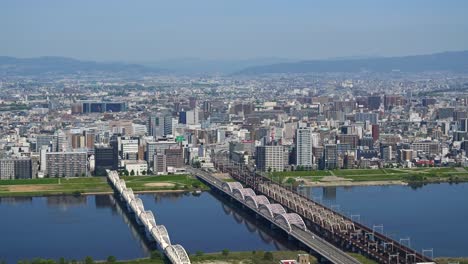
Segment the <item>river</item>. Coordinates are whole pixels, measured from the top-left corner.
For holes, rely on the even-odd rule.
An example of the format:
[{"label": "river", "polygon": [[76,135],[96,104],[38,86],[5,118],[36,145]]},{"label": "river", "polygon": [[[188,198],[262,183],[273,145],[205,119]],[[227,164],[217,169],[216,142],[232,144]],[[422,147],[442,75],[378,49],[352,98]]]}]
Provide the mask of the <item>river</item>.
[{"label": "river", "polygon": [[[67,196],[0,198],[0,259],[12,264],[21,259],[31,259],[37,257],[57,259],[63,257],[70,259],[82,259],[86,256],[91,256],[95,259],[104,259],[111,254],[121,260],[148,256],[155,246],[142,239],[141,232],[122,210],[112,195],[91,195],[89,196]],[[468,228],[465,223],[468,218],[468,184],[432,184],[420,187],[398,186],[335,187],[302,189],[304,193],[321,202],[353,217],[370,226],[376,225],[376,231],[382,231],[396,239],[403,238],[410,238],[409,243],[417,250],[434,248],[434,256],[468,256]],[[284,234],[274,232],[262,221],[225,201],[223,197],[206,192],[200,194],[182,193],[164,193],[140,195],[147,210],[152,210],[158,224],[163,224],[167,227],[173,244],[179,243],[192,253],[197,251],[212,252],[228,249],[232,251],[275,250],[299,249],[297,243],[287,240]]]}]

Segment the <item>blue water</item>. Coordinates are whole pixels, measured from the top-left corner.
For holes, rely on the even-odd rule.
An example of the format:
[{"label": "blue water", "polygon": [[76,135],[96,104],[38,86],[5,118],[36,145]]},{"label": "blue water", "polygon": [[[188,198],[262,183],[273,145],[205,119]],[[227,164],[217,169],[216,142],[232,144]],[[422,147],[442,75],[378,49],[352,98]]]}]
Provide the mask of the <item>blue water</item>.
[{"label": "blue water", "polygon": [[111,196],[104,195],[102,196],[84,196],[80,197],[66,196],[19,198],[0,198],[0,259],[12,264],[22,259],[30,259],[38,257],[56,259],[63,257],[70,259],[82,259],[89,255],[96,259],[103,259],[112,254],[119,259],[126,259],[147,256],[148,250],[135,231],[130,228],[114,203]]},{"label": "blue water", "polygon": [[289,243],[284,234],[273,232],[264,222],[257,222],[254,216],[243,213],[242,209],[230,206],[228,206],[229,202],[225,203],[217,199],[224,199],[218,195],[214,196],[209,192],[204,192],[199,195],[185,194],[150,194],[140,195],[147,210],[152,210],[155,215],[156,223],[165,225],[170,235],[172,244],[180,243],[188,251],[194,253],[197,251],[210,252],[219,252],[226,248],[233,251],[272,250],[280,250],[297,249],[296,245]]},{"label": "blue water", "polygon": [[[303,189],[306,194],[329,206],[346,214],[360,215],[360,221],[371,227],[375,227],[377,231],[381,232],[379,225],[383,225],[383,232],[395,239],[410,238],[410,246],[420,252],[424,249],[433,249],[434,256],[468,256],[468,183],[456,184],[442,183],[444,184],[431,184],[420,187],[400,186],[344,187],[334,187]],[[401,242],[407,244],[406,239]]]},{"label": "blue water", "polygon": [[[148,245],[142,238],[140,233],[111,195],[77,197],[71,196],[13,198],[0,198],[0,259],[12,264],[21,259],[31,259],[37,257],[57,259],[61,257],[81,260],[88,255],[96,259],[104,259],[111,254],[121,260],[148,256],[150,250],[154,249],[154,245]],[[417,250],[434,248],[434,256],[468,256],[468,184],[434,184],[416,188],[405,186],[342,187],[303,189],[310,197],[319,198],[321,202],[347,214],[359,214],[362,222],[368,225],[384,225],[384,232],[396,239],[410,237],[411,246]],[[232,251],[271,250],[297,249],[297,244],[286,239],[285,235],[271,230],[268,225],[222,198],[209,192],[205,192],[199,195],[177,193],[140,195],[147,209],[152,210],[156,217],[156,222],[167,227],[173,244],[180,243],[191,253],[198,251],[213,252],[228,249]]]},{"label": "blue water", "polygon": [[[76,197],[68,196],[13,198],[0,198],[0,261],[4,259],[8,263],[15,263],[19,260],[39,257],[56,259],[61,258],[82,260],[87,256],[102,260],[111,254],[120,260],[131,259],[148,256],[150,251],[155,249],[155,245],[150,245],[145,242],[141,232],[115,202],[114,197],[109,195]],[[297,244],[289,241],[281,234],[275,234],[267,225],[256,223],[255,217],[244,213],[241,209],[224,204],[209,192],[198,195],[176,193],[140,195],[147,210],[152,210],[156,217],[156,222],[167,227],[173,244],[182,244],[186,250],[193,253],[197,251],[212,252],[228,249],[232,251],[245,250],[262,250],[297,249]]]}]

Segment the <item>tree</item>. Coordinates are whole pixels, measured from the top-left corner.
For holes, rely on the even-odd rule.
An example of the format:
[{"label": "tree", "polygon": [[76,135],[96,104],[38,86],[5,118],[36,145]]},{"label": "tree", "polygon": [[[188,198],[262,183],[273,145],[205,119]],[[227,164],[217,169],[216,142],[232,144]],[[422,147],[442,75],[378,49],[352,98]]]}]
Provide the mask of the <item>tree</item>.
[{"label": "tree", "polygon": [[124,170],[124,172],[123,172],[125,176],[129,176],[129,171],[128,170]]},{"label": "tree", "polygon": [[116,261],[116,257],[114,256],[108,256],[107,259],[107,263],[115,263]]},{"label": "tree", "polygon": [[132,170],[131,169],[130,176],[135,176],[135,172],[136,171]]},{"label": "tree", "polygon": [[196,251],[196,256],[199,257],[203,256],[204,252],[202,251]]},{"label": "tree", "polygon": [[273,254],[270,252],[265,252],[263,257],[265,261],[266,260],[272,261],[273,259]]},{"label": "tree", "polygon": [[66,264],[67,263],[65,259],[66,258],[61,257],[59,260],[58,264]]},{"label": "tree", "polygon": [[142,173],[143,177],[144,176],[147,174],[146,170],[143,170]]},{"label": "tree", "polygon": [[222,249],[222,254],[225,258],[226,257],[228,256],[230,251],[228,249],[224,249],[223,251]]},{"label": "tree", "polygon": [[92,257],[88,256],[84,259],[85,264],[94,264],[94,261]]}]

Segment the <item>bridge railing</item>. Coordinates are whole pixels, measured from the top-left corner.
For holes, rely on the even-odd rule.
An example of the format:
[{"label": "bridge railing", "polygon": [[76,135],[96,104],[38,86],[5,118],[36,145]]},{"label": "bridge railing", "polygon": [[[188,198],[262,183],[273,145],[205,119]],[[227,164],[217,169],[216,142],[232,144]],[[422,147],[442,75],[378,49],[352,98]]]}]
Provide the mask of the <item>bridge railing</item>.
[{"label": "bridge railing", "polygon": [[[260,189],[262,193],[266,193],[262,189],[262,184],[267,184],[276,190],[273,192],[269,193],[274,199],[282,203],[286,203],[287,207],[297,212],[298,210],[297,205],[291,204],[291,200],[298,202],[304,207],[304,202],[302,199],[306,200],[310,208],[309,217],[303,210],[300,214],[311,220],[320,226],[329,230],[331,229],[332,233],[342,237],[342,238],[362,247],[370,249],[369,245],[372,244],[377,248],[373,254],[379,255],[379,259],[388,263],[392,262],[390,255],[394,252],[399,252],[398,255],[402,254],[402,259],[407,259],[407,256],[414,256],[414,261],[425,262],[433,262],[433,260],[411,248],[402,244],[397,241],[362,224],[354,221],[348,217],[332,210],[314,201],[295,190],[289,190],[265,176],[249,170],[239,164],[229,165],[217,159],[215,166],[222,171],[230,173],[235,179],[256,183],[251,187],[255,189]],[[378,241],[369,241],[365,234],[372,233],[372,239]],[[387,250],[386,244],[392,244],[391,251]],[[359,231],[361,236],[354,237]],[[383,251],[386,256],[378,252],[379,250]],[[364,244],[358,239],[364,239]]]},{"label": "bridge railing", "polygon": [[132,189],[126,187],[126,184],[124,180],[120,179],[117,172],[108,170],[107,173],[107,177],[109,182],[122,201],[126,204],[129,211],[133,213],[138,224],[144,226],[147,237],[151,240],[156,242],[158,246],[162,249],[172,264],[191,264],[190,260],[184,248],[180,244],[172,245],[170,241],[169,235],[165,226],[156,224],[156,220],[154,214],[150,211],[145,210],[142,200],[134,193]]}]

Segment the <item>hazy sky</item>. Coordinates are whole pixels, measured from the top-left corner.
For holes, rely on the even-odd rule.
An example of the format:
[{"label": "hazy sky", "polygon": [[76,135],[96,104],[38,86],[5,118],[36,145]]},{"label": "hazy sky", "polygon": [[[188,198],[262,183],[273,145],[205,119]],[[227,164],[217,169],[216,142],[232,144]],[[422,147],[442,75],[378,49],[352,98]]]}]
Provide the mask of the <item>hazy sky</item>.
[{"label": "hazy sky", "polygon": [[27,57],[52,55],[104,61],[151,61],[172,58],[194,57],[209,59],[240,59],[266,57],[276,57],[302,59],[373,55],[384,56],[428,53],[451,50],[468,50],[468,1],[464,0],[284,0],[170,0],[163,1],[153,0],[0,0],[0,55]]}]

